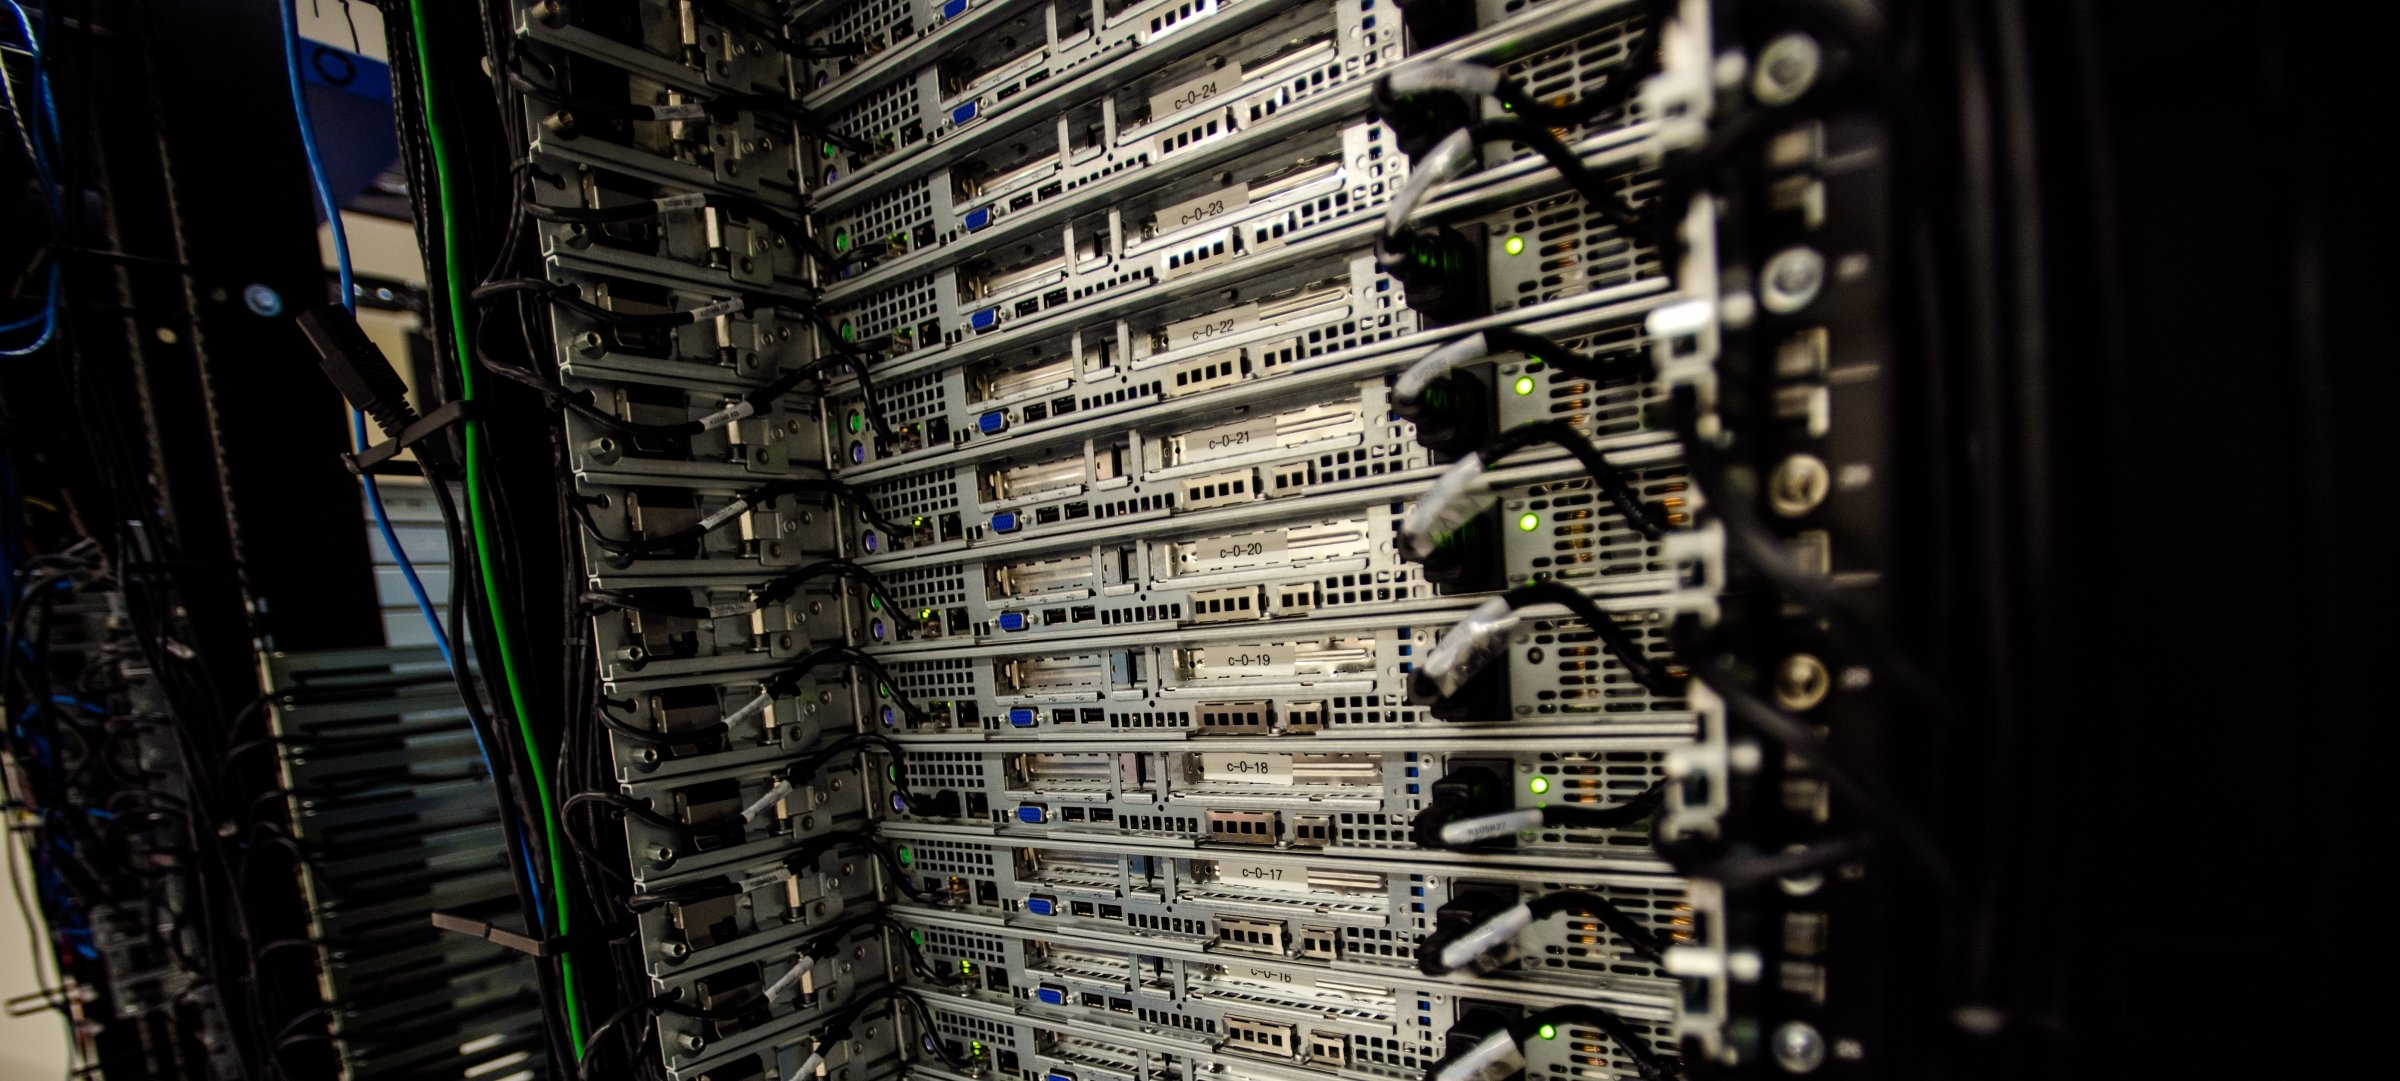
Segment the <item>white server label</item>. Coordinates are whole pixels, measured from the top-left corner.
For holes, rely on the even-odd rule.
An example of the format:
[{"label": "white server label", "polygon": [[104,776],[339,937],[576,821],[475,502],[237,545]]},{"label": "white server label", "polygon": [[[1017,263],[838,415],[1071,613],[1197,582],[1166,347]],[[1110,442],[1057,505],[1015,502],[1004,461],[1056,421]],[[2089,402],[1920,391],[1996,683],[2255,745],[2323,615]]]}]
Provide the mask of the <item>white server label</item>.
[{"label": "white server label", "polygon": [[1152,95],[1149,100],[1150,117],[1155,120],[1204,104],[1238,87],[1242,77],[1240,63],[1228,60],[1223,66],[1161,92]]},{"label": "white server label", "polygon": [[698,120],[706,117],[706,106],[700,102],[654,106],[654,117],[659,120]]},{"label": "white server label", "polygon": [[654,201],[659,211],[668,212],[703,208],[706,202],[706,194],[694,192],[658,197]]},{"label": "white server label", "polygon": [[1157,233],[1167,233],[1210,221],[1223,215],[1244,209],[1249,203],[1249,191],[1247,185],[1238,185],[1161,209],[1153,216]]},{"label": "white server label", "polygon": [[1207,752],[1201,754],[1203,776],[1207,781],[1222,782],[1289,785],[1293,782],[1293,756],[1286,754]]},{"label": "white server label", "polygon": [[1196,562],[1212,564],[1222,562],[1251,563],[1273,563],[1283,561],[1287,552],[1286,534],[1279,529],[1236,534],[1192,543],[1191,554]]},{"label": "white server label", "polygon": [[1248,303],[1197,318],[1184,320],[1168,325],[1165,331],[1169,351],[1199,346],[1255,328],[1260,322],[1259,306],[1255,303]]},{"label": "white server label", "polygon": [[1313,988],[1317,985],[1313,974],[1303,971],[1272,969],[1258,966],[1241,964],[1229,964],[1224,967],[1224,975],[1229,979],[1260,984],[1301,988]]},{"label": "white server label", "polygon": [[1282,891],[1305,892],[1308,888],[1305,870],[1300,868],[1241,861],[1221,860],[1216,863],[1217,878],[1219,882],[1239,883],[1250,887]]},{"label": "white server label", "polygon": [[1267,677],[1289,677],[1297,674],[1296,647],[1289,643],[1255,643],[1251,644],[1211,645],[1206,647],[1206,676],[1212,679],[1237,679]]},{"label": "white server label", "polygon": [[1229,457],[1274,445],[1278,427],[1273,417],[1266,416],[1209,428],[1187,434],[1182,437],[1185,460],[1192,463]]}]

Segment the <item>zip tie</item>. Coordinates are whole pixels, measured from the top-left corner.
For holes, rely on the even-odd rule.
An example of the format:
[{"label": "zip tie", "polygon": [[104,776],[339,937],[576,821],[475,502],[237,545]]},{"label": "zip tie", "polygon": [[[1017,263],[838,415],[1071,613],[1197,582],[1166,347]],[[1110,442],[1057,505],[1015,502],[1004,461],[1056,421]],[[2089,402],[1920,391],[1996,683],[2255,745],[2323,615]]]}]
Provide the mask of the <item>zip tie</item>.
[{"label": "zip tie", "polygon": [[721,722],[725,727],[730,728],[765,711],[771,701],[771,694],[763,689],[759,694],[736,710],[722,718]]},{"label": "zip tie", "polygon": [[737,602],[722,602],[709,605],[706,610],[709,618],[730,618],[750,614],[759,610],[759,605],[754,598]]},{"label": "zip tie", "polygon": [[813,968],[814,960],[805,953],[800,953],[796,962],[785,974],[767,988],[762,996],[764,1000],[771,1001],[805,977]]},{"label": "zip tie", "polygon": [[742,810],[741,816],[746,823],[755,821],[757,816],[792,792],[793,788],[789,780],[779,780],[776,784]]},{"label": "zip tie", "polygon": [[745,398],[704,416],[698,420],[701,432],[712,431],[753,415],[757,412],[757,406]]},{"label": "zip tie", "polygon": [[694,323],[724,315],[736,314],[746,309],[747,303],[742,297],[730,297],[715,301],[692,310],[688,314]]},{"label": "zip tie", "polygon": [[702,533],[713,529],[724,522],[750,509],[750,504],[746,498],[737,497],[726,505],[702,518],[698,523],[698,528]]}]

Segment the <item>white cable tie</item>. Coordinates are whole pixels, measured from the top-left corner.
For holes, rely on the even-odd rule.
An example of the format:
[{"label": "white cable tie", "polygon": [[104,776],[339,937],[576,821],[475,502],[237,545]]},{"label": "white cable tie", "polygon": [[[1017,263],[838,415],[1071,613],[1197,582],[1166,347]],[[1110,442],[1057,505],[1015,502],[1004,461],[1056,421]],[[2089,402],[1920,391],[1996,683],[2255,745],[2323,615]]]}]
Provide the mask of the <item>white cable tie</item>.
[{"label": "white cable tie", "polygon": [[705,532],[750,509],[750,504],[746,499],[737,497],[725,506],[703,517],[698,524],[701,531]]},{"label": "white cable tie", "polygon": [[788,780],[779,779],[776,784],[769,789],[759,798],[743,809],[741,816],[745,822],[753,822],[760,814],[793,791],[793,787]]},{"label": "white cable tie", "polygon": [[798,954],[797,962],[777,980],[766,989],[762,998],[770,1002],[798,982],[812,970],[814,961],[806,953]]},{"label": "white cable tie", "polygon": [[759,694],[736,710],[726,715],[721,722],[724,726],[730,728],[764,711],[771,702],[771,694],[763,690]]},{"label": "white cable tie", "polygon": [[741,399],[700,418],[701,432],[712,431],[726,426],[736,421],[750,417],[756,413],[756,406],[747,399]]}]

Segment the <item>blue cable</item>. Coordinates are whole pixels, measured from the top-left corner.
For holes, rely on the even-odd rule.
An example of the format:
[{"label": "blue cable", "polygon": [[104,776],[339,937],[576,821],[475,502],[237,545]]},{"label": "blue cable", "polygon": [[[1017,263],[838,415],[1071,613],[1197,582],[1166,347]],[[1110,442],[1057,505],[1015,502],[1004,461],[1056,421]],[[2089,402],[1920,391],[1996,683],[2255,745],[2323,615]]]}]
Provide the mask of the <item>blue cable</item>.
[{"label": "blue cable", "polygon": [[[294,110],[315,193],[327,218],[335,252],[341,302],[347,311],[356,312],[356,293],[351,255],[345,230],[306,100],[300,57],[300,39],[297,26],[297,0],[282,0],[281,9],[284,49]],[[362,474],[361,478],[378,531],[399,567],[446,666],[455,670],[452,647],[410,558],[400,546],[373,476]],[[487,739],[480,726],[469,724],[488,774],[496,778],[498,771]],[[530,845],[518,844],[528,885],[538,897],[541,890],[531,862]],[[354,449],[364,449],[367,440],[364,414],[353,409],[352,426]],[[538,904],[534,908],[537,926],[547,926]],[[503,813],[502,828],[514,831],[514,825]],[[428,477],[428,483],[442,483],[436,478]]]},{"label": "blue cable", "polygon": [[[287,71],[295,113],[315,192],[327,218],[335,252],[341,304],[355,315],[356,307],[353,265],[346,233],[305,98],[295,0],[285,0],[281,7]],[[375,478],[362,474],[361,479],[378,531],[402,573],[417,606],[446,665],[453,665],[451,646],[423,583],[396,536]],[[367,438],[364,414],[353,409],[352,428],[354,450],[364,450]]]},{"label": "blue cable", "polygon": [[[42,46],[32,27],[28,14],[17,0],[0,0],[8,6],[26,43],[32,75],[31,94],[39,121],[24,131],[34,157],[33,165],[54,222],[61,216],[61,208],[44,143],[44,127],[52,144],[58,142],[60,129],[54,101],[50,93]],[[35,315],[0,326],[0,333],[13,333],[39,325],[42,331],[31,344],[0,349],[0,356],[21,357],[40,351],[55,338],[61,305],[59,268],[54,262],[48,276],[43,308]]]}]

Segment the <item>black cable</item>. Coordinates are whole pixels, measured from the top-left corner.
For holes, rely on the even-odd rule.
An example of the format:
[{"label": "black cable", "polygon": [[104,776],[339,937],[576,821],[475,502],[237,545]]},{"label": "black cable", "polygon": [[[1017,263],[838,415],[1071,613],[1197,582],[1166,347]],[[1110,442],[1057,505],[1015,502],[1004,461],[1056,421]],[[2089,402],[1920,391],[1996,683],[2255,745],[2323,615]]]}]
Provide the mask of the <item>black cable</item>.
[{"label": "black cable", "polygon": [[1822,778],[1837,796],[1848,801],[1881,832],[1894,836],[1936,885],[1946,892],[1957,888],[1956,874],[1929,830],[1879,785],[1852,773],[1834,761],[1829,748],[1806,724],[1713,672],[1709,664],[1694,664],[1691,670],[1725,705],[1728,717],[1767,738]]},{"label": "black cable", "polygon": [[1552,369],[1599,384],[1647,380],[1654,375],[1654,366],[1646,349],[1633,348],[1593,357],[1569,348],[1553,339],[1510,328],[1495,328],[1481,332],[1487,348],[1494,353],[1517,352]]},{"label": "black cable", "polygon": [[1933,719],[1947,727],[1958,728],[1957,713],[1934,679],[1838,597],[1827,579],[1808,572],[1795,562],[1747,502],[1722,488],[1720,480],[1729,470],[1715,444],[1700,433],[1696,391],[1687,386],[1674,389],[1669,406],[1673,426],[1686,457],[1691,484],[1703,496],[1703,511],[1721,522],[1730,549],[1789,599],[1824,619],[1843,646],[1863,659],[1871,670],[1903,688],[1933,713]]},{"label": "black cable", "polygon": [[1520,830],[1538,828],[1625,829],[1651,821],[1663,803],[1665,783],[1662,779],[1631,798],[1615,805],[1596,807],[1586,803],[1551,801],[1537,808],[1487,809],[1440,799],[1432,801],[1410,821],[1411,837],[1422,847],[1439,850],[1470,850],[1514,837]]},{"label": "black cable", "polygon": [[552,283],[532,278],[507,278],[478,285],[470,293],[470,300],[479,304],[508,293],[528,294],[566,308],[602,325],[631,330],[668,330],[697,324],[707,318],[747,312],[765,304],[763,300],[748,294],[713,302],[696,309],[649,313],[620,312],[585,300],[576,286]]},{"label": "black cable", "polygon": [[1615,1042],[1645,1081],[1671,1081],[1676,1073],[1656,1057],[1646,1039],[1612,1011],[1588,1004],[1571,1004],[1540,1011],[1511,1026],[1509,1031],[1521,1046],[1536,1038],[1545,1027],[1578,1024],[1599,1030]]},{"label": "black cable", "polygon": [[1663,698],[1682,697],[1686,692],[1685,679],[1652,658],[1624,627],[1581,591],[1555,580],[1546,580],[1513,588],[1503,595],[1512,610],[1535,604],[1556,604],[1566,607],[1591,629],[1605,647],[1626,669],[1628,676],[1652,695]]},{"label": "black cable", "polygon": [[1665,534],[1663,517],[1652,504],[1643,501],[1622,473],[1584,436],[1564,420],[1554,419],[1519,425],[1496,436],[1476,454],[1486,470],[1520,450],[1539,444],[1553,445],[1568,452],[1584,466],[1625,522],[1647,539],[1658,540]]},{"label": "black cable", "polygon": [[687,526],[658,535],[632,539],[613,538],[600,530],[585,500],[572,500],[576,512],[594,544],[615,556],[654,555],[699,539],[732,518],[788,495],[824,494],[846,501],[873,525],[895,535],[907,535],[909,529],[883,515],[863,493],[840,481],[821,478],[794,478],[769,483],[737,494],[725,507]]},{"label": "black cable", "polygon": [[1477,144],[1505,141],[1529,147],[1545,159],[1587,203],[1629,241],[1650,240],[1654,228],[1641,209],[1629,204],[1609,187],[1609,180],[1591,171],[1574,151],[1565,145],[1549,127],[1524,120],[1503,118],[1475,123],[1468,128]]}]

